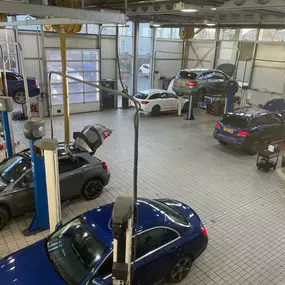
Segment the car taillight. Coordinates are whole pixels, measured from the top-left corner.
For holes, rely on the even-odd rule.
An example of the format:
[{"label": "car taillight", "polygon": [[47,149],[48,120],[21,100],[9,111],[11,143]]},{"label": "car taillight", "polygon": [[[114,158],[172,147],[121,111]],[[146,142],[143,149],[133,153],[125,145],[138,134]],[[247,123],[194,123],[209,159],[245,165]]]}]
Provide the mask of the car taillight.
[{"label": "car taillight", "polygon": [[222,126],[218,123],[216,123],[215,127],[218,129],[222,128],[220,127]]},{"label": "car taillight", "polygon": [[202,225],[201,226],[201,235],[203,236],[207,236],[207,232],[206,228]]},{"label": "car taillight", "polygon": [[38,82],[35,80],[31,83],[37,87],[39,86]]},{"label": "car taillight", "polygon": [[247,137],[250,135],[249,132],[245,131],[238,131],[237,134],[238,136]]},{"label": "car taillight", "polygon": [[187,86],[195,86],[199,83],[198,82],[194,82],[196,81],[192,82],[187,82]]},{"label": "car taillight", "polygon": [[178,83],[177,79],[176,81],[175,79],[173,84],[176,85]]},{"label": "car taillight", "polygon": [[108,170],[108,166],[107,166],[106,162],[102,162],[101,165],[103,169]]},{"label": "car taillight", "polygon": [[147,101],[141,101],[140,103],[144,105],[150,103]]},{"label": "car taillight", "polygon": [[105,139],[110,136],[110,133],[109,132],[105,130],[104,132],[103,130],[103,135],[104,139]]}]

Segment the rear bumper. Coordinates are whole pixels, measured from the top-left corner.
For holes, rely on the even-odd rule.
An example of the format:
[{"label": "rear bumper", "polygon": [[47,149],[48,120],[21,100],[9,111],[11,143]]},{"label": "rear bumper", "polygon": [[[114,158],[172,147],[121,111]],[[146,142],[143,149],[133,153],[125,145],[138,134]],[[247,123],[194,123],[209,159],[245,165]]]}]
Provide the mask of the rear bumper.
[{"label": "rear bumper", "polygon": [[111,176],[110,172],[107,170],[104,174],[102,178],[104,186],[108,185],[110,180],[110,176]]},{"label": "rear bumper", "polygon": [[177,94],[183,94],[187,95],[196,96],[198,92],[198,89],[194,88],[190,88],[176,87],[173,86],[173,91]]},{"label": "rear bumper", "polygon": [[246,146],[246,138],[242,137],[240,137],[233,135],[230,134],[228,135],[220,132],[219,130],[215,129],[213,135],[216,140],[229,144],[237,146],[244,147]]},{"label": "rear bumper", "polygon": [[29,88],[29,96],[32,97],[38,96],[40,93],[40,88]]},{"label": "rear bumper", "polygon": [[195,242],[195,247],[197,250],[197,251],[193,253],[193,258],[194,260],[198,258],[206,249],[208,244],[208,236],[203,236],[201,235],[195,239],[194,244]]}]

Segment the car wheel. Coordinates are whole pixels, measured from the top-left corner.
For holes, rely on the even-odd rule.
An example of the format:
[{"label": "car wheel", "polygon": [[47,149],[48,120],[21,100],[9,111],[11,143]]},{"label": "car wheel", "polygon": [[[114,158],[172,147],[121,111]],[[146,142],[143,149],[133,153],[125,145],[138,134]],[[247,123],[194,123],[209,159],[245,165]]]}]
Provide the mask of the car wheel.
[{"label": "car wheel", "polygon": [[219,143],[223,145],[227,145],[227,143],[222,141],[219,141]]},{"label": "car wheel", "polygon": [[92,200],[98,198],[101,194],[103,190],[104,186],[102,181],[100,180],[102,179],[93,179],[89,181],[88,181],[84,186],[82,190],[82,195],[88,200]]},{"label": "car wheel", "polygon": [[178,283],[182,281],[187,276],[191,269],[192,265],[192,258],[189,256],[184,256],[174,265],[170,273],[169,280],[170,282],[174,283]]},{"label": "car wheel", "polygon": [[14,101],[18,104],[22,105],[26,103],[26,99],[25,92],[23,91],[18,91],[14,93],[13,96]]},{"label": "car wheel", "polygon": [[159,107],[161,106],[157,105],[153,107],[151,113],[153,116],[158,116],[160,113],[161,108]]},{"label": "car wheel", "polygon": [[9,220],[9,215],[8,211],[4,208],[0,207],[0,230],[6,225],[8,224]]},{"label": "car wheel", "polygon": [[260,146],[260,142],[258,141],[254,141],[251,146],[249,150],[249,153],[252,155],[256,155],[259,151]]},{"label": "car wheel", "polygon": [[206,96],[206,90],[204,89],[200,89],[197,94],[197,99],[198,97],[199,101],[203,101],[205,96]]},{"label": "car wheel", "polygon": [[189,103],[190,102],[186,102],[183,107],[182,112],[186,113],[187,111],[188,113]]}]

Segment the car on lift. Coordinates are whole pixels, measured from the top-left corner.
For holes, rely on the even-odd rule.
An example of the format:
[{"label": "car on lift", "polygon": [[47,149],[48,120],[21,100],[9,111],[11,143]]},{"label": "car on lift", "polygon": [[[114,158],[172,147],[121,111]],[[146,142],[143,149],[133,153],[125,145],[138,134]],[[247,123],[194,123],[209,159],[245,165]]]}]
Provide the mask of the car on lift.
[{"label": "car on lift", "polygon": [[280,142],[285,140],[285,126],[282,118],[280,114],[271,112],[266,110],[254,107],[244,107],[246,108],[237,109],[227,113],[216,123],[214,131],[214,138],[224,145],[228,144],[241,147],[251,154],[254,155],[258,153],[260,145],[265,138],[270,138],[271,142]]},{"label": "car on lift", "polygon": [[[58,161],[60,184],[60,194],[62,202],[68,200],[80,195],[89,200],[95,199],[101,195],[104,187],[109,183],[110,175],[107,164],[94,156],[95,152],[107,137],[111,134],[112,131],[100,125],[91,125],[84,128],[82,132],[78,132],[74,133],[75,140],[74,144],[70,145],[67,154],[62,143],[58,146]],[[31,164],[30,149],[26,149],[10,158],[3,161],[0,165],[0,230],[8,223],[10,218],[35,211],[34,192]]]},{"label": "car on lift", "polygon": [[[0,261],[0,268],[1,284],[10,285],[16,280],[18,285],[28,284],[33,285],[46,285],[55,284],[60,285],[69,284],[112,285],[113,247],[113,237],[111,228],[113,204],[107,204],[82,214],[66,224],[59,227],[48,237],[6,257]],[[175,283],[182,281],[189,273],[193,262],[205,251],[208,243],[207,232],[198,215],[192,208],[185,204],[175,200],[167,199],[152,200],[146,199],[137,199],[138,225],[136,254],[131,254],[134,262],[132,266],[133,274],[132,284],[149,285],[160,284],[159,282],[165,280]]]},{"label": "car on lift", "polygon": [[[168,90],[156,89],[151,89],[147,90],[138,92],[134,95],[134,99],[136,99],[141,105],[141,111],[148,113],[150,113],[154,116],[156,116],[162,113],[163,112],[170,112],[174,111],[177,112],[179,104],[179,100],[178,102],[179,97],[176,95],[167,91]],[[188,99],[183,98],[182,101],[182,111],[185,111],[184,112],[188,110]],[[133,102],[131,102],[131,106],[135,106]]]},{"label": "car on lift", "polygon": [[285,121],[285,99],[281,98],[277,98],[273,99],[264,104],[263,109],[273,112],[278,112],[282,117]]},{"label": "car on lift", "polygon": [[[8,96],[12,97],[17,104],[21,104],[21,105],[26,103],[26,99],[24,87],[24,81],[22,76],[21,75],[11,71],[6,71],[7,84],[8,90]],[[32,97],[38,96],[40,93],[40,89],[37,80],[34,78],[27,78],[28,84],[29,96]],[[1,71],[2,76],[2,80],[3,82],[4,75],[3,71]]]},{"label": "car on lift", "polygon": [[228,94],[229,86],[232,86],[232,95],[234,96],[237,92],[239,88],[239,83],[232,78],[235,72],[235,65],[229,64],[223,64],[214,69],[185,69],[180,71],[177,75],[173,83],[173,91],[178,95],[190,95],[202,101],[205,96],[214,97],[224,95]]}]

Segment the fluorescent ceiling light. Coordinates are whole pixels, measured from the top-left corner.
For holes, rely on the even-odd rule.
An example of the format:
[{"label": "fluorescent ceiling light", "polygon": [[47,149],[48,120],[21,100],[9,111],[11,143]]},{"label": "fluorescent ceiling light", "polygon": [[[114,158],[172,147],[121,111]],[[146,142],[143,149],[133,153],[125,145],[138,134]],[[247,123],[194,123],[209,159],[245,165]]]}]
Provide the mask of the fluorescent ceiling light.
[{"label": "fluorescent ceiling light", "polygon": [[211,8],[211,10],[216,11],[218,9],[216,8]]},{"label": "fluorescent ceiling light", "polygon": [[153,27],[160,27],[162,25],[158,24],[152,24]]},{"label": "fluorescent ceiling light", "polygon": [[210,26],[215,26],[217,24],[213,23],[208,23],[205,25]]},{"label": "fluorescent ceiling light", "polygon": [[183,12],[196,12],[199,10],[193,9],[183,9],[179,11]]}]

